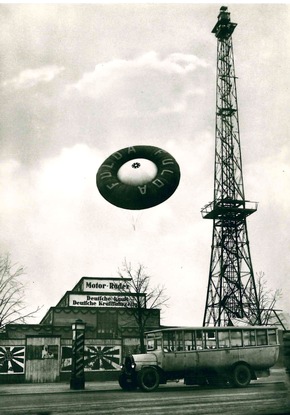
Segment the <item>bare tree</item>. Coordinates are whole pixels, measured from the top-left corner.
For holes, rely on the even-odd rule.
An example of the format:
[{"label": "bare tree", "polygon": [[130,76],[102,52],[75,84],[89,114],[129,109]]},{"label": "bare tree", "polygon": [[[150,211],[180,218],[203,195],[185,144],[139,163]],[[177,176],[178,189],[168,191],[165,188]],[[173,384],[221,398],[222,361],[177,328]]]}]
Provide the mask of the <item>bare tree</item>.
[{"label": "bare tree", "polygon": [[278,301],[282,298],[282,290],[278,289],[274,290],[267,288],[267,282],[264,272],[260,271],[256,277],[256,287],[258,304],[260,311],[261,325],[281,325],[285,329],[283,322],[283,319],[281,315],[282,310],[277,309],[277,305]]},{"label": "bare tree", "polygon": [[34,317],[35,313],[40,310],[41,306],[32,311],[27,311],[27,306],[25,300],[25,286],[20,277],[24,274],[24,268],[11,263],[10,256],[8,255],[0,255],[0,330],[4,328],[5,325],[15,323],[25,323],[28,318]]},{"label": "bare tree", "polygon": [[127,301],[126,308],[136,321],[138,328],[140,344],[140,350],[142,354],[146,351],[145,347],[144,334],[146,330],[146,326],[151,315],[150,310],[155,309],[159,309],[163,306],[166,306],[169,299],[165,294],[165,286],[158,286],[152,288],[150,284],[151,277],[146,272],[145,265],[139,264],[137,268],[133,269],[131,263],[124,260],[121,270],[119,268],[118,273],[119,275],[125,282],[119,286],[119,291],[127,295]]}]

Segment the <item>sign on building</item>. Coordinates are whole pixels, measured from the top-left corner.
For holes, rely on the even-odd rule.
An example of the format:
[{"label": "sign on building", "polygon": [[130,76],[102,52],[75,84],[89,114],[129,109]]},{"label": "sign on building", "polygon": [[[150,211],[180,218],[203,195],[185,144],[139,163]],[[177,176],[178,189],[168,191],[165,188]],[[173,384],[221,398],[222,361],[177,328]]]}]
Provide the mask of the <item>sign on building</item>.
[{"label": "sign on building", "polygon": [[24,373],[25,353],[25,347],[21,346],[7,346],[3,345],[5,346],[0,346],[0,374],[17,374]]},{"label": "sign on building", "polygon": [[[121,346],[107,345],[85,345],[84,352],[84,367],[85,371],[110,370],[114,369],[119,370],[121,362]],[[62,346],[61,365],[61,371],[71,371],[72,367],[72,346]]]},{"label": "sign on building", "polygon": [[130,291],[130,287],[126,279],[114,278],[83,278],[82,289],[83,292],[91,292],[114,293],[121,293]]},{"label": "sign on building", "polygon": [[[117,294],[119,295],[107,294],[105,295],[101,294],[93,295],[95,294],[77,294],[69,293],[69,306],[74,307],[100,307],[127,308],[131,308],[136,307],[136,303],[134,300],[135,295],[127,295]],[[138,296],[142,298],[142,306],[146,305],[145,304],[145,294],[141,294]]]}]

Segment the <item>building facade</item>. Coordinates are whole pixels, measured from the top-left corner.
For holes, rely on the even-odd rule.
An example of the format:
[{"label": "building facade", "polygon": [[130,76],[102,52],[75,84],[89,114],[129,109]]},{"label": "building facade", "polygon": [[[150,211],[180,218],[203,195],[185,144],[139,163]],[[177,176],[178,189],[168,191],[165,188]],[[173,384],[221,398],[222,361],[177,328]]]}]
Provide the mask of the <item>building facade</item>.
[{"label": "building facade", "polygon": [[[69,380],[71,374],[72,354],[72,324],[79,319],[86,323],[84,360],[85,368],[85,377],[86,381],[116,379],[123,356],[129,353],[135,353],[139,351],[139,330],[130,305],[130,297],[135,294],[129,294],[127,283],[129,280],[118,278],[95,278],[83,277],[71,291],[67,291],[57,304],[49,309],[39,324],[11,324],[7,325],[4,332],[0,334],[0,383],[35,382],[53,382]],[[145,330],[152,330],[160,328],[160,309],[146,309],[146,294],[142,294],[144,310],[148,317]]]}]

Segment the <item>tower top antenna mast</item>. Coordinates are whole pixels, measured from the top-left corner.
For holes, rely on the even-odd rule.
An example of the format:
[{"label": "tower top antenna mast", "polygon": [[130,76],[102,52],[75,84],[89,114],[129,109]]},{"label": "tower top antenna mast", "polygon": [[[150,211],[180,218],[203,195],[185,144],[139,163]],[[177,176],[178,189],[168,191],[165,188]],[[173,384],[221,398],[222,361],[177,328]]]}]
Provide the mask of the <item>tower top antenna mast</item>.
[{"label": "tower top antenna mast", "polygon": [[250,324],[260,324],[260,314],[249,247],[246,218],[257,210],[257,203],[245,200],[242,169],[242,163],[239,128],[235,69],[232,42],[232,35],[237,24],[232,22],[227,7],[221,6],[217,22],[212,31],[217,39],[217,69],[216,102],[215,155],[214,186],[214,200],[202,209],[203,218],[213,220],[213,232],[210,269],[206,304],[203,324],[219,326],[236,325],[240,322]]},{"label": "tower top antenna mast", "polygon": [[220,8],[220,12],[218,16],[218,20],[212,31],[218,39],[228,39],[232,34],[237,24],[232,22],[231,23],[230,14],[227,10],[227,6],[223,6]]}]

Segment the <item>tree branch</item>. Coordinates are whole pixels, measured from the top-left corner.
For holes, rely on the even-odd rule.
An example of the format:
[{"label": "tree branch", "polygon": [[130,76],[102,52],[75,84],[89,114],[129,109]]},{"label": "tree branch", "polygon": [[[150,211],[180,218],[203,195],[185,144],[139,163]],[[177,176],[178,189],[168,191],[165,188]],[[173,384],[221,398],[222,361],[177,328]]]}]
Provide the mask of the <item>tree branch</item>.
[{"label": "tree branch", "polygon": [[35,313],[42,308],[38,306],[34,311],[25,312],[27,306],[24,301],[25,291],[25,286],[19,278],[24,274],[24,268],[11,263],[10,256],[8,255],[0,255],[0,329],[4,327],[5,325],[20,322],[25,323],[26,319],[34,317]]}]

